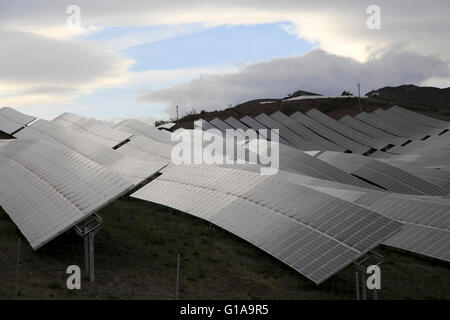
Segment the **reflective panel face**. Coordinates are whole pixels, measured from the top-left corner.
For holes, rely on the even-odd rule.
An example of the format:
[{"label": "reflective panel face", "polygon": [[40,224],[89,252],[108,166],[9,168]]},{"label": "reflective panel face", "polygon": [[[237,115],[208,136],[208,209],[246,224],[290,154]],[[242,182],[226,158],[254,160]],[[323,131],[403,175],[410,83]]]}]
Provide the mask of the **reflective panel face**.
[{"label": "reflective panel face", "polygon": [[240,121],[232,117],[230,117],[224,120],[224,122],[225,122],[235,129],[241,129],[245,131],[245,130],[249,129],[249,127]]},{"label": "reflective panel face", "polygon": [[356,130],[371,136],[376,139],[382,140],[387,142],[393,145],[398,145],[402,144],[408,140],[399,137],[377,128],[366,123],[356,119],[350,116],[346,115],[346,116],[342,117],[339,121],[352,128]]},{"label": "reflective panel face", "polygon": [[7,107],[2,107],[4,108],[0,108],[0,131],[4,132],[11,135],[36,119],[37,118],[19,112],[11,108]]},{"label": "reflective panel face", "polygon": [[164,143],[169,144],[173,144],[171,137],[171,133],[165,130],[160,130],[150,125],[134,119],[127,119],[117,124],[113,128],[117,130],[127,132],[134,135],[141,135],[154,140]]},{"label": "reflective panel face", "polygon": [[352,155],[334,152],[326,152],[319,155],[318,158],[345,171],[383,188],[390,191],[409,194],[428,195],[443,195],[447,192],[441,188],[415,176],[410,173],[377,160],[362,156],[356,155]]},{"label": "reflective panel face", "polygon": [[393,247],[442,260],[450,261],[450,199],[437,199],[434,197],[418,197],[387,193],[368,190],[348,190],[346,186],[331,185],[327,188],[327,184],[315,182],[314,185],[308,182],[307,186],[321,192],[329,194],[359,205],[393,219],[405,225],[401,230],[392,237],[386,240],[383,244]]},{"label": "reflective panel face", "polygon": [[340,146],[346,150],[356,153],[364,153],[370,150],[371,148],[360,144],[332,130],[313,119],[300,112],[296,112],[289,117],[294,119],[318,134]]},{"label": "reflective panel face", "polygon": [[415,126],[407,121],[403,118],[394,113],[388,113],[383,110],[379,109],[372,112],[372,117],[376,119],[377,117],[380,121],[384,121],[387,125],[390,125],[402,131],[406,134],[411,138],[416,139],[420,139],[425,137],[436,132],[432,129],[424,129],[420,126]]},{"label": "reflective panel face", "polygon": [[271,117],[281,123],[294,132],[309,141],[315,146],[316,146],[316,150],[344,151],[344,148],[338,146],[330,141],[325,139],[309,129],[305,127],[298,122],[290,118],[286,115],[278,111],[271,115]]},{"label": "reflective panel face", "polygon": [[281,137],[287,141],[292,145],[302,150],[317,150],[317,145],[315,146],[310,142],[301,137],[285,126],[276,120],[270,117],[263,113],[254,118],[265,126],[271,129],[278,129],[280,137]]},{"label": "reflective panel face", "polygon": [[116,198],[128,191],[132,187],[132,183],[112,171],[61,145],[53,144],[47,141],[32,141],[19,139],[0,142],[0,205],[15,223],[34,249],[37,249],[57,236],[92,214]]},{"label": "reflective panel face", "polygon": [[101,124],[98,120],[85,118],[81,116],[75,114],[69,113],[64,113],[51,121],[68,127],[73,131],[86,134],[90,136],[90,141],[93,140],[108,146],[112,148],[123,143],[130,138],[132,134],[110,128]]},{"label": "reflective panel face", "polygon": [[394,106],[389,109],[393,111],[402,116],[410,117],[419,121],[419,122],[431,127],[435,128],[450,129],[450,122],[443,121],[438,119],[432,118],[416,112],[402,108],[398,106]]},{"label": "reflective panel face", "polygon": [[362,112],[355,116],[355,118],[369,125],[373,126],[377,128],[385,131],[398,137],[406,138],[410,138],[409,134],[406,133],[401,130],[391,123],[387,123],[382,119],[378,117],[376,117],[371,114],[365,113],[366,112]]},{"label": "reflective panel face", "polygon": [[173,166],[156,179],[132,195],[132,197],[158,203],[175,208],[211,222],[244,239],[279,259],[318,284],[322,282],[389,237],[399,229],[401,224],[391,219],[361,207],[307,188],[271,177],[263,176],[250,171],[235,170],[208,166]]},{"label": "reflective panel face", "polygon": [[[264,125],[252,118],[248,116],[243,117],[239,120],[246,125],[251,129],[256,130],[261,137],[267,139],[272,140],[271,137],[272,131],[268,127]],[[278,135],[278,141],[283,144],[290,145],[291,145],[289,142],[282,137]]]},{"label": "reflective panel face", "polygon": [[346,126],[345,125],[315,109],[311,109],[305,114],[333,130],[359,143],[375,149],[380,149],[387,146],[386,142],[375,139],[350,127]]},{"label": "reflective panel face", "polygon": [[63,145],[100,164],[105,167],[109,168],[136,184],[142,183],[162,167],[166,165],[167,161],[162,162],[158,159],[154,159],[154,162],[140,160],[129,156],[118,153],[111,148],[96,141],[89,140],[90,136],[86,136],[82,133],[78,133],[65,126],[52,122],[40,119],[17,133],[14,136],[19,139],[34,139],[39,138]]}]

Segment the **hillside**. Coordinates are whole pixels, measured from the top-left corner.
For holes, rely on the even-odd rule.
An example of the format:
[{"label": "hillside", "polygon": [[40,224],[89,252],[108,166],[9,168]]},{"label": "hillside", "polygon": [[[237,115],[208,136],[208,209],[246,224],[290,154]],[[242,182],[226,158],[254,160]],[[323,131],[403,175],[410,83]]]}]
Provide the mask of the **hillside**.
[{"label": "hillside", "polygon": [[[311,99],[287,101],[268,99],[262,99],[252,100],[238,105],[234,107],[219,111],[205,112],[197,114],[191,114],[180,119],[178,126],[175,126],[170,130],[173,131],[180,127],[188,129],[192,129],[194,120],[203,119],[209,121],[218,118],[223,120],[231,116],[239,119],[246,115],[254,117],[262,113],[270,114],[279,111],[289,115],[297,111],[305,112],[312,108],[315,108],[337,119],[347,114],[354,116],[359,112],[358,97],[343,99],[337,98],[315,99]],[[361,100],[362,111],[371,112],[378,108],[388,108],[396,104],[402,107],[421,112],[427,115],[436,117],[442,119],[447,119],[450,114],[450,110],[432,109],[426,106],[422,106],[399,102],[397,103],[376,98],[365,98]],[[269,100],[274,100],[270,103],[260,103]]]},{"label": "hillside", "polygon": [[404,103],[419,106],[427,107],[431,109],[443,109],[450,110],[450,87],[448,88],[442,89],[434,87],[423,87],[412,85],[401,85],[403,86],[391,87],[384,87],[367,93],[368,96],[389,101],[396,103]]}]

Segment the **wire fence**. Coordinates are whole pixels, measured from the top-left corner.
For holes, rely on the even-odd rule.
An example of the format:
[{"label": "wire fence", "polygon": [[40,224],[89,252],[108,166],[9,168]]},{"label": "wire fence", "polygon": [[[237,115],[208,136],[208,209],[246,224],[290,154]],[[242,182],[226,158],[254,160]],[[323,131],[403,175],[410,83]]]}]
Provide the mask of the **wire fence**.
[{"label": "wire fence", "polygon": [[[80,238],[68,237],[65,242],[59,241],[47,245],[37,252],[33,251],[25,240],[19,240],[14,244],[1,244],[0,249],[0,272],[1,276],[0,299],[177,299],[201,298],[206,299],[243,298],[242,288],[248,288],[246,299],[260,299],[269,298],[264,293],[265,288],[256,283],[242,284],[241,279],[235,278],[231,273],[227,279],[220,278],[203,267],[204,262],[179,258],[177,252],[173,252],[169,261],[159,267],[130,265],[130,261],[119,253],[111,254],[111,249],[101,245],[95,245],[95,271],[96,279],[94,283],[86,279],[83,242]],[[446,299],[449,294],[449,278],[424,267],[422,272],[403,274],[400,267],[397,274],[384,274],[382,280],[382,289],[378,291],[378,299]],[[307,299],[356,299],[355,270],[349,268],[342,272],[343,276],[333,277],[318,287],[306,279],[298,281],[296,290],[286,289],[286,295],[270,298]],[[66,272],[69,265],[76,265],[80,267],[82,275],[81,290],[68,290],[66,283],[69,276]],[[267,275],[268,281],[279,281],[268,263],[266,271],[266,265],[261,266],[257,273]],[[208,292],[207,285],[214,281],[215,293]],[[373,291],[367,290],[367,298],[372,299]],[[189,270],[185,269],[183,264],[190,264]],[[281,270],[285,272],[296,272],[291,270]],[[444,265],[437,268],[446,268]]]}]

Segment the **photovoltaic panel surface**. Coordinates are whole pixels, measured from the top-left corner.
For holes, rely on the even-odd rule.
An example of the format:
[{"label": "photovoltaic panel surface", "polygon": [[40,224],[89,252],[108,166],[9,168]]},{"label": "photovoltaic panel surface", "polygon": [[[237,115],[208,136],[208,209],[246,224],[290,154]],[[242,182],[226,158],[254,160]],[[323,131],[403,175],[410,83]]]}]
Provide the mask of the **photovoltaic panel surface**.
[{"label": "photovoltaic panel surface", "polygon": [[450,129],[450,122],[437,119],[429,117],[419,113],[397,106],[394,106],[390,108],[390,110],[395,112],[402,116],[411,117],[418,120],[420,122],[432,127],[446,129],[444,128]]},{"label": "photovoltaic panel surface", "polygon": [[278,129],[280,137],[281,137],[287,141],[292,145],[302,150],[317,150],[318,148],[317,146],[301,137],[285,126],[273,118],[270,117],[263,113],[255,117],[254,119],[270,129]]},{"label": "photovoltaic panel surface", "polygon": [[403,170],[377,160],[362,156],[328,151],[319,155],[318,158],[349,173],[362,178],[386,189],[390,191],[409,194],[432,195],[443,195],[447,192],[440,188]]},{"label": "photovoltaic panel surface", "polygon": [[377,128],[366,123],[356,119],[348,115],[346,115],[339,120],[339,121],[352,128],[359,131],[371,136],[376,139],[389,143],[393,145],[401,145],[408,140],[399,137]]},{"label": "photovoltaic panel surface", "polygon": [[311,109],[305,114],[333,130],[349,138],[369,147],[376,149],[381,149],[387,146],[387,143],[373,138],[365,134],[351,128],[324,114],[316,109]]},{"label": "photovoltaic panel surface", "polygon": [[400,231],[390,238],[386,240],[383,244],[404,250],[446,261],[450,261],[450,200],[441,198],[404,195],[368,190],[350,190],[345,186],[334,185],[324,181],[316,180],[312,183],[306,183],[307,187],[332,195],[359,205],[393,219],[404,225]]},{"label": "photovoltaic panel surface", "polygon": [[[261,138],[272,140],[271,134],[275,134],[275,133],[271,131],[268,127],[264,125],[252,118],[248,116],[245,116],[239,120],[246,125],[250,128],[257,131]],[[291,145],[291,143],[286,140],[279,135],[277,135],[277,136],[279,143],[288,144],[286,145]]]},{"label": "photovoltaic panel surface", "polygon": [[0,142],[0,204],[17,226],[35,250],[95,212],[113,200],[126,192],[132,187],[132,183],[110,170],[61,145],[53,144],[47,141],[27,140],[9,140]]},{"label": "photovoltaic panel surface", "polygon": [[271,177],[265,177],[249,171],[235,170],[210,166],[174,166],[167,170],[159,177],[132,195],[133,197],[165,205],[188,213],[211,222],[244,239],[279,259],[318,284],[322,282],[349,264],[397,231],[402,224],[366,209],[325,194]]},{"label": "photovoltaic panel surface", "polygon": [[14,136],[19,139],[42,139],[63,145],[72,150],[79,153],[103,166],[108,168],[121,175],[136,184],[138,184],[146,180],[161,168],[167,164],[167,161],[162,162],[155,160],[155,162],[145,161],[133,158],[127,155],[120,154],[109,147],[100,143],[91,140],[83,134],[77,133],[66,126],[60,125],[57,123],[39,119],[29,126],[18,132]]},{"label": "photovoltaic panel surface", "polygon": [[169,144],[175,143],[171,141],[171,133],[165,130],[160,130],[150,125],[135,119],[128,119],[119,123],[112,128],[122,131],[127,132],[133,135],[141,135],[154,140],[164,143]]},{"label": "photovoltaic panel surface", "polygon": [[294,132],[309,141],[315,146],[316,146],[316,150],[343,151],[345,151],[345,149],[333,143],[300,124],[300,123],[290,118],[286,115],[279,111],[277,111],[271,115],[272,118],[281,123]]},{"label": "photovoltaic panel surface", "polygon": [[366,112],[362,112],[355,116],[355,118],[369,125],[373,126],[377,128],[385,131],[391,134],[395,135],[399,137],[406,138],[410,139],[411,138],[409,134],[404,132],[399,128],[397,128],[394,124],[390,123],[387,123],[382,119],[380,117],[376,117],[372,114],[364,113]]},{"label": "photovoltaic panel surface", "polygon": [[435,132],[431,129],[424,129],[419,126],[415,126],[407,121],[403,118],[394,113],[387,113],[385,110],[378,109],[371,113],[373,118],[378,118],[383,121],[387,124],[397,128],[401,130],[411,138],[417,139],[421,139]]},{"label": "photovoltaic panel surface", "polygon": [[294,119],[318,134],[340,146],[346,150],[357,153],[364,153],[370,150],[371,148],[360,144],[334,131],[302,113],[296,112],[289,117]]},{"label": "photovoltaic panel surface", "polygon": [[103,125],[97,120],[85,118],[79,115],[74,114],[70,113],[64,113],[51,121],[65,126],[74,131],[80,133],[86,133],[90,135],[90,140],[94,140],[94,139],[98,142],[108,146],[112,148],[124,142],[132,136],[132,134],[118,130],[113,129]]},{"label": "photovoltaic panel surface", "polygon": [[10,135],[19,130],[30,123],[36,119],[36,117],[30,116],[19,112],[14,109],[8,107],[0,108],[0,130]]}]

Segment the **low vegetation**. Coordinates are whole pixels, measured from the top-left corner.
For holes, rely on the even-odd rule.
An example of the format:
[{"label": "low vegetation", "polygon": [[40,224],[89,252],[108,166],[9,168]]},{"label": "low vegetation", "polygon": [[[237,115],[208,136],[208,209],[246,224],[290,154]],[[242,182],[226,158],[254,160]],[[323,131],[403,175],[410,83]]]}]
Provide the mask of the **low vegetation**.
[{"label": "low vegetation", "polygon": [[[107,206],[99,213],[104,219],[104,226],[95,238],[96,262],[96,282],[83,281],[81,290],[68,290],[65,283],[67,278],[65,271],[68,265],[76,264],[84,269],[82,240],[70,230],[34,253],[25,240],[21,240],[17,293],[15,283],[18,239],[21,235],[17,228],[4,212],[0,210],[0,299],[173,299],[175,295],[177,254],[181,254],[180,299],[355,299],[354,268],[348,267],[319,286],[257,248],[225,231],[199,219],[169,208],[138,200],[123,198]],[[382,289],[379,295],[380,299],[449,299],[450,268],[446,265],[436,261],[381,247],[375,250],[385,256],[385,261],[382,267]]]}]

